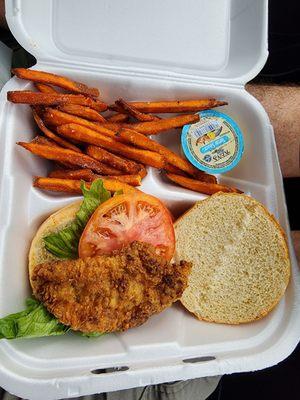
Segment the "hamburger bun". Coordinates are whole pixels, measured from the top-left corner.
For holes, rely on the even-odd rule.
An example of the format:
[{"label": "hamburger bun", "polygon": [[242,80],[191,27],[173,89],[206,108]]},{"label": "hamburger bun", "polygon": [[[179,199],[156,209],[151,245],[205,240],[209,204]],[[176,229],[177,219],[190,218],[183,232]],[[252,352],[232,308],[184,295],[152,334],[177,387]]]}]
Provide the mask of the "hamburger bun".
[{"label": "hamburger bun", "polygon": [[260,319],[269,313],[281,299],[287,287],[290,276],[290,262],[288,248],[284,232],[278,223],[262,204],[250,197],[242,194],[228,193],[218,193],[206,199],[198,202],[188,211],[175,222],[176,245],[175,260],[182,259],[193,263],[188,286],[181,299],[182,304],[199,319],[212,322],[228,324],[236,324],[245,323]]},{"label": "hamburger bun", "polygon": [[48,217],[42,224],[36,233],[32,241],[31,246],[29,252],[29,277],[32,288],[33,287],[31,278],[35,267],[38,264],[58,259],[56,257],[46,250],[45,245],[43,239],[46,235],[57,232],[69,225],[74,219],[82,201],[77,201],[64,207]]}]

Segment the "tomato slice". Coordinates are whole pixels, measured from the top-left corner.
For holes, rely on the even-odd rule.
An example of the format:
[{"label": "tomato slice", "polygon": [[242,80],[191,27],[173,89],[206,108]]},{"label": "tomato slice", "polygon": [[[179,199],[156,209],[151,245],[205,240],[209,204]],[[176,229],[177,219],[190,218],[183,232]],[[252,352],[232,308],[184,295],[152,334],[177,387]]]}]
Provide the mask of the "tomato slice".
[{"label": "tomato slice", "polygon": [[109,253],[135,241],[150,243],[157,248],[158,253],[165,257],[168,261],[172,258],[175,248],[175,235],[171,216],[167,208],[163,205],[161,201],[154,197],[140,192],[135,193],[120,195],[113,197],[102,204],[98,207],[90,219],[84,230],[79,243],[79,257],[82,258]]}]

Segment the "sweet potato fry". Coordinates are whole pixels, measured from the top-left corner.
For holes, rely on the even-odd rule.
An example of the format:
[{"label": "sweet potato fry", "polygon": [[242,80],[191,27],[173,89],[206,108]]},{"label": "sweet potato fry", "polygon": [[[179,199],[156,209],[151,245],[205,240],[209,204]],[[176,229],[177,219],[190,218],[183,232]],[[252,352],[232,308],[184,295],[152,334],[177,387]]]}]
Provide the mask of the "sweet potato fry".
[{"label": "sweet potato fry", "polygon": [[[33,140],[32,139],[30,143],[35,143],[49,146],[57,148],[62,148],[59,145],[50,139],[46,137],[37,135]],[[71,164],[67,162],[61,162],[56,162],[53,164],[57,166],[57,168],[66,169],[76,169],[79,167],[78,166]]]},{"label": "sweet potato fry", "polygon": [[94,159],[87,155],[70,150],[59,147],[54,147],[49,145],[37,143],[32,143],[18,142],[19,145],[28,150],[32,153],[44,158],[60,162],[66,162],[78,166],[82,168],[88,168],[98,173],[106,175],[121,175],[120,171],[110,167]]},{"label": "sweet potato fry", "polygon": [[120,122],[115,122],[107,121],[103,123],[101,123],[101,126],[112,131],[116,133],[118,131],[124,127],[131,127],[131,124]]},{"label": "sweet potato fry", "polygon": [[64,179],[72,179],[79,180],[81,179],[87,182],[91,182],[98,178],[104,179],[102,178],[115,179],[128,184],[132,186],[139,186],[141,183],[141,176],[137,174],[131,175],[105,176],[106,177],[93,173],[90,169],[70,170],[64,170],[58,169],[60,170],[55,170],[49,173],[48,177]]},{"label": "sweet potato fry", "polygon": [[154,115],[150,114],[146,114],[141,112],[132,105],[133,104],[128,103],[122,99],[118,99],[120,100],[115,101],[115,103],[120,110],[120,111],[124,111],[131,116],[137,119],[137,120],[145,122],[146,121],[152,121],[159,120],[160,118]]},{"label": "sweet potato fry", "polygon": [[44,114],[44,119],[47,125],[58,127],[58,126],[66,124],[73,123],[87,127],[95,131],[106,135],[111,137],[115,137],[115,132],[105,127],[106,124],[98,124],[76,116],[68,114],[53,108],[48,108]]},{"label": "sweet potato fry", "polygon": [[[206,99],[171,101],[167,100],[167,101],[141,102],[130,102],[129,104],[133,106],[138,110],[145,113],[176,113],[187,112],[185,113],[195,112],[220,106],[227,105],[228,103],[223,101],[219,101],[215,99],[211,98],[212,99]],[[110,105],[108,109],[114,110],[118,107],[115,105]]]},{"label": "sweet potato fry", "polygon": [[174,117],[166,119],[162,119],[158,121],[145,122],[135,123],[130,125],[131,129],[135,130],[146,135],[157,134],[161,132],[166,131],[172,129],[181,127],[187,124],[195,123],[199,121],[199,114],[185,114]]},{"label": "sweet potato fry", "polygon": [[[42,177],[36,177],[32,186],[45,190],[70,193],[75,194],[83,194],[80,187],[82,181],[80,180],[65,179]],[[104,187],[109,191],[114,192],[122,190],[124,194],[127,193],[131,193],[137,190],[133,187],[125,183],[121,182],[116,179],[101,178],[103,181]],[[90,188],[90,181],[85,185]]]},{"label": "sweet potato fry", "polygon": [[63,171],[68,170],[74,170],[78,169],[78,166],[70,164],[66,162],[54,162],[54,167],[58,169],[65,170]]},{"label": "sweet potato fry", "polygon": [[211,183],[200,181],[179,175],[174,174],[170,173],[165,174],[171,181],[176,183],[181,186],[194,191],[210,195],[219,192],[227,192],[242,193],[241,191],[235,188],[223,185]]},{"label": "sweet potato fry", "polygon": [[141,166],[133,161],[123,158],[107,151],[97,146],[89,145],[86,149],[86,153],[90,156],[98,160],[119,170],[125,172],[129,174],[134,174],[140,172]]},{"label": "sweet potato fry", "polygon": [[34,85],[39,92],[46,93],[53,93],[51,94],[59,93],[58,91],[51,86],[46,84],[40,83],[34,83]]},{"label": "sweet potato fry", "polygon": [[55,142],[59,145],[65,148],[67,148],[77,152],[82,153],[82,151],[76,146],[70,143],[66,140],[58,136],[51,131],[47,128],[35,109],[33,108],[32,110],[34,119],[39,128],[45,135],[46,136]]},{"label": "sweet potato fry", "polygon": [[117,132],[121,129],[125,128],[132,129],[141,133],[145,135],[157,134],[161,132],[176,128],[182,127],[183,125],[188,124],[194,123],[199,121],[199,114],[185,114],[174,117],[166,119],[161,119],[156,121],[140,122],[131,124],[127,123],[114,122],[108,121],[101,124],[102,127],[108,129],[112,131]]},{"label": "sweet potato fry", "polygon": [[61,169],[57,169],[52,171],[48,174],[48,177],[53,178],[79,180],[81,179],[87,182],[92,182],[95,178],[96,174],[90,169],[81,169],[69,170]]},{"label": "sweet potato fry", "polygon": [[[39,136],[34,137],[34,139],[29,143],[35,143],[49,146],[61,149],[62,147],[52,140],[46,137],[38,135]],[[54,163],[54,165],[56,164],[62,168],[65,169],[75,169],[78,167],[75,165],[71,164],[67,162],[61,162],[63,161]]]},{"label": "sweet potato fry", "polygon": [[[29,143],[34,143],[47,145],[52,147],[61,148],[59,145],[50,139],[46,137],[42,136],[37,136]],[[75,169],[78,167],[75,165],[73,165],[67,162],[63,162],[61,161],[59,162],[55,162],[55,166],[56,164],[57,168],[62,168],[64,171],[67,167],[67,169]]]},{"label": "sweet potato fry", "polygon": [[90,182],[94,180],[96,175],[91,169],[75,169],[71,170],[67,169],[55,169],[48,174],[48,177],[53,178],[79,180],[81,179],[85,181]]},{"label": "sweet potato fry", "polygon": [[129,118],[130,117],[126,114],[120,113],[116,113],[111,116],[106,118],[108,120],[106,121],[113,122],[127,122]]},{"label": "sweet potato fry", "polygon": [[84,118],[88,120],[99,122],[106,122],[105,118],[101,115],[95,110],[88,107],[83,106],[74,104],[64,104],[59,106],[58,105],[58,109],[64,112],[77,116]]},{"label": "sweet potato fry", "polygon": [[71,137],[77,140],[103,147],[111,152],[125,156],[125,157],[156,168],[164,168],[165,160],[163,156],[155,152],[139,149],[132,147],[126,145],[117,141],[113,138],[99,133],[80,125],[74,124],[68,124],[57,127],[58,131],[62,136]]},{"label": "sweet potato fry", "polygon": [[[199,179],[207,182],[216,183],[216,178],[211,175],[203,173],[196,168],[185,159],[170,150],[169,149],[146,136],[140,133],[133,130],[127,129],[122,129],[117,135],[117,136],[138,147],[149,150],[154,151],[164,156],[168,164],[170,164],[190,175]],[[167,169],[168,165],[164,168]]]},{"label": "sweet potato fry", "polygon": [[98,97],[99,95],[99,90],[96,88],[91,88],[84,84],[79,82],[73,81],[66,77],[64,77],[54,74],[41,71],[33,70],[22,68],[14,68],[11,72],[19,78],[41,83],[53,85],[76,93],[81,93],[89,96]]},{"label": "sweet potato fry", "polygon": [[175,166],[193,176],[195,172],[199,171],[188,162],[184,159],[167,148],[157,142],[142,134],[136,131],[129,129],[122,129],[117,133],[117,137],[121,138],[137,147],[142,148],[148,150],[154,151],[164,156],[167,162]]},{"label": "sweet potato fry", "polygon": [[52,140],[48,138],[43,136],[37,135],[30,143],[44,144],[45,145],[54,147],[59,148],[61,148],[61,146],[60,146]]},{"label": "sweet potato fry", "polygon": [[[198,170],[194,175],[193,178],[198,181],[215,184],[217,184],[217,178],[213,175],[208,174],[204,172]],[[186,173],[175,166],[171,164],[167,164],[164,169],[166,171],[176,175],[180,175],[182,176],[189,177]]]},{"label": "sweet potato fry", "polygon": [[169,172],[177,175],[188,176],[187,174],[175,166],[171,164],[167,163],[166,164],[164,168],[164,171],[167,172]]},{"label": "sweet potato fry", "polygon": [[7,94],[7,100],[16,103],[34,105],[55,106],[63,104],[74,104],[86,106],[96,110],[100,112],[107,110],[107,105],[99,100],[90,98],[80,94],[73,94],[51,93],[45,93],[29,91],[8,91]]},{"label": "sweet potato fry", "polygon": [[141,168],[138,173],[138,174],[141,178],[142,179],[147,175],[147,171],[144,165],[140,164]]},{"label": "sweet potato fry", "polygon": [[[133,187],[140,186],[141,184],[142,179],[141,176],[138,174],[134,174],[130,175],[125,175],[111,176],[107,176],[107,178],[112,179],[114,179],[125,183],[131,186],[135,186]],[[100,174],[99,177],[101,177]],[[105,176],[104,178],[106,178]]]}]

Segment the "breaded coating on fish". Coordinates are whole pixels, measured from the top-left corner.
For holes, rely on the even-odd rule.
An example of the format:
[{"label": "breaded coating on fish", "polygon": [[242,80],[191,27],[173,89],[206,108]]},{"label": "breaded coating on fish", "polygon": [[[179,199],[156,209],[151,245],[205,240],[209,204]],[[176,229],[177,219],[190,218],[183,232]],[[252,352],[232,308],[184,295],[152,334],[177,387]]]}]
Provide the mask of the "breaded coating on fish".
[{"label": "breaded coating on fish", "polygon": [[187,285],[191,264],[184,261],[177,265],[171,264],[157,254],[154,247],[147,243],[135,242],[125,248],[110,255],[99,256],[82,259],[50,262],[37,265],[33,273],[32,280],[34,294],[59,321],[75,330],[86,332],[104,332],[123,331],[140,325],[147,321],[150,316],[163,310],[180,298]]}]

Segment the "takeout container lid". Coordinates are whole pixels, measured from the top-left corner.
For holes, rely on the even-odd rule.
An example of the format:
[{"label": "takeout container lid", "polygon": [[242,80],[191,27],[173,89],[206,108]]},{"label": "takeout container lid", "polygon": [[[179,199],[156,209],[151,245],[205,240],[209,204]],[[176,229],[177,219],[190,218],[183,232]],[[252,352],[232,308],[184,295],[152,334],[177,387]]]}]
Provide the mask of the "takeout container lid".
[{"label": "takeout container lid", "polygon": [[39,63],[64,63],[74,67],[81,65],[109,70],[113,73],[129,72],[137,74],[174,77],[174,79],[203,80],[227,83],[243,84],[256,76],[263,66],[267,58],[267,0],[244,1],[224,0],[219,1],[193,0],[178,1],[170,0],[155,0],[151,1],[141,0],[85,0],[76,1],[68,0],[61,1],[15,0],[6,2],[6,15],[9,26],[17,41],[27,50],[36,57]]},{"label": "takeout container lid", "polygon": [[[201,323],[175,307],[151,319],[147,325],[127,332],[119,338],[110,335],[92,342],[75,337],[47,338],[32,340],[0,341],[0,386],[21,397],[48,400],[104,392],[170,381],[261,369],[275,364],[289,355],[298,342],[300,329],[299,306],[300,287],[296,259],[291,244],[281,177],[272,128],[267,116],[259,103],[244,90],[244,84],[259,72],[267,59],[267,0],[222,0],[218,1],[196,0],[177,1],[143,0],[63,0],[15,0],[6,2],[6,15],[11,31],[22,46],[37,58],[37,65],[33,68],[61,73],[95,86],[102,76],[100,87],[105,98],[121,94],[129,99],[135,96],[148,99],[161,96],[197,97],[220,92],[230,101],[228,114],[238,121],[245,134],[245,153],[240,163],[234,170],[235,176],[225,176],[229,183],[235,183],[246,191],[249,184],[255,194],[260,193],[267,206],[279,219],[288,236],[293,267],[292,279],[285,297],[273,313],[260,322],[236,327]],[[13,312],[21,307],[27,293],[27,271],[19,266],[25,261],[31,234],[45,216],[73,199],[48,196],[30,188],[31,179],[37,169],[45,172],[45,163],[27,154],[23,157],[14,144],[32,126],[27,119],[28,108],[6,104],[6,90],[24,89],[25,83],[13,78],[6,85],[0,95],[0,122],[2,129],[0,137],[0,224],[0,269],[11,270],[0,283],[1,317],[8,305]],[[159,188],[156,172],[150,170],[145,182],[146,190],[170,203],[193,202],[202,197],[197,194],[163,182]],[[253,151],[252,142],[258,134],[262,144]],[[7,233],[10,229],[13,237],[7,246]],[[104,85],[113,80],[119,89]],[[256,114],[251,116],[242,108],[246,106]],[[254,173],[260,178],[256,183],[250,180]],[[249,169],[247,158],[250,153],[253,160]],[[238,120],[241,114],[246,125],[246,129]],[[179,326],[180,331],[174,340],[174,332]],[[183,325],[187,323],[188,327],[183,337]],[[261,168],[262,160],[268,168]],[[18,180],[18,190],[13,186]]]}]

